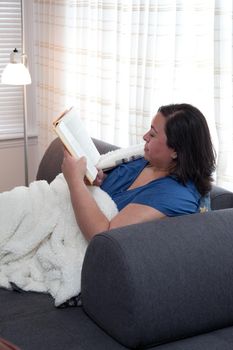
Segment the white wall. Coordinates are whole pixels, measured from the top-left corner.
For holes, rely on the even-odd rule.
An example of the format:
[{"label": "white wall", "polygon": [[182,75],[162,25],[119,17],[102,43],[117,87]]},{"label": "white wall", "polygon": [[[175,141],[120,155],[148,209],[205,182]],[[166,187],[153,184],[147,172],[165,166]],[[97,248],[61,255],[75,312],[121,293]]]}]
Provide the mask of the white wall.
[{"label": "white wall", "polygon": [[[17,139],[15,140],[1,140],[0,143],[0,192],[10,190],[16,186],[25,185],[24,170],[24,143],[22,139]],[[28,152],[29,182],[35,180],[39,162],[38,155],[37,138],[35,137],[28,140]]]}]

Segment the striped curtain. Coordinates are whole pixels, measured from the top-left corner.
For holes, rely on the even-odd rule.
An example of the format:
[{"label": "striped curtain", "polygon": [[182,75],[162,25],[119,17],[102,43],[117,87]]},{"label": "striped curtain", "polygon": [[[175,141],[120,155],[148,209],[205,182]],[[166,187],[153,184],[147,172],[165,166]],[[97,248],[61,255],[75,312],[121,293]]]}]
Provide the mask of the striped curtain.
[{"label": "striped curtain", "polygon": [[232,85],[232,1],[228,0],[117,0],[34,0],[36,69],[37,73],[37,106],[39,126],[39,140],[42,154],[54,135],[51,129],[52,120],[66,108],[75,104],[92,136],[122,146],[141,142],[142,136],[150,125],[151,120],[159,106],[163,104],[185,102],[193,104],[203,112],[207,119],[218,155],[217,183],[229,187],[233,179],[233,169],[232,144],[233,140]]}]

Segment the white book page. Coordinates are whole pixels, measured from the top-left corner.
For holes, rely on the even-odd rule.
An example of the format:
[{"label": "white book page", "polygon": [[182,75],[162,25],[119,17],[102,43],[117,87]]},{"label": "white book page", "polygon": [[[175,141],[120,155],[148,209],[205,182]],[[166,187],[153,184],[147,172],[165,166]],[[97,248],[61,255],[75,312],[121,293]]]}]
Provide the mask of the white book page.
[{"label": "white book page", "polygon": [[78,157],[86,156],[87,162],[87,168],[91,173],[96,175],[97,173],[95,166],[99,162],[100,155],[92,140],[87,131],[83,122],[79,116],[78,117],[78,112],[75,108],[71,108],[64,117],[60,120],[56,126],[57,133],[61,135],[63,134],[72,148],[72,154]]},{"label": "white book page", "polygon": [[61,122],[60,125],[60,132],[65,136],[69,146],[68,148],[71,154],[79,158],[83,156],[85,156],[87,161],[87,171],[86,175],[89,180],[89,181],[93,182],[97,175],[97,170],[94,164],[90,159],[86,153],[80,146],[72,134],[63,122]]},{"label": "white book page", "polygon": [[83,122],[80,117],[79,118],[78,111],[74,108],[72,108],[62,120],[59,124],[59,127],[62,131],[64,127],[63,124],[67,126],[67,128],[71,133],[72,134],[74,139],[79,143],[80,147],[84,150],[86,154],[94,164],[98,164],[97,163],[100,157],[100,155],[87,131]]}]

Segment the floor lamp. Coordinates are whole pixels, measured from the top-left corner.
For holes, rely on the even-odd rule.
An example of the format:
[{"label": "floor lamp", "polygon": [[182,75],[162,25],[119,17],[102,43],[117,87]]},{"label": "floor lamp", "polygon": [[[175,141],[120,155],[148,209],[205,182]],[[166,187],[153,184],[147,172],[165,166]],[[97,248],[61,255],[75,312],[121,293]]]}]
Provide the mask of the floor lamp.
[{"label": "floor lamp", "polygon": [[24,16],[23,1],[21,0],[21,26],[22,48],[22,54],[20,54],[16,48],[13,51],[10,55],[10,61],[7,65],[3,71],[2,76],[2,84],[13,85],[23,85],[23,104],[24,126],[24,154],[25,176],[25,185],[27,186],[29,185],[28,174],[28,144],[27,121],[27,108],[26,89],[26,85],[31,84],[31,79],[29,71],[27,67],[27,57],[25,53],[24,44],[25,43],[24,36]]}]

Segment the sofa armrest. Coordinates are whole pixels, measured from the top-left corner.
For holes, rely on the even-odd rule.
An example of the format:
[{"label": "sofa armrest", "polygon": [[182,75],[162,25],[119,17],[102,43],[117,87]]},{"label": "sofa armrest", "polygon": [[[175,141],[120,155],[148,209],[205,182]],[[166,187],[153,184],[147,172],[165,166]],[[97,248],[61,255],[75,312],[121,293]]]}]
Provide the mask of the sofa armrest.
[{"label": "sofa armrest", "polygon": [[131,348],[142,348],[191,336],[233,325],[233,209],[226,209],[200,214],[196,214],[164,219],[141,224],[128,226],[97,235],[92,240],[88,246],[83,265],[81,289],[83,306],[87,314],[103,329],[122,344]]},{"label": "sofa armrest", "polygon": [[[64,147],[60,139],[56,137],[51,143],[47,149],[39,165],[38,171],[37,173],[36,180],[45,180],[49,182],[47,183],[51,183],[58,174],[61,173],[61,166],[63,159],[63,147]],[[113,150],[117,149],[118,147],[100,140],[94,139],[93,140],[100,154],[106,153]]]}]

